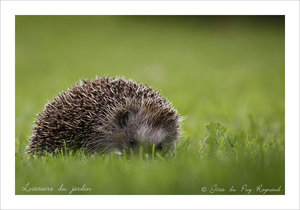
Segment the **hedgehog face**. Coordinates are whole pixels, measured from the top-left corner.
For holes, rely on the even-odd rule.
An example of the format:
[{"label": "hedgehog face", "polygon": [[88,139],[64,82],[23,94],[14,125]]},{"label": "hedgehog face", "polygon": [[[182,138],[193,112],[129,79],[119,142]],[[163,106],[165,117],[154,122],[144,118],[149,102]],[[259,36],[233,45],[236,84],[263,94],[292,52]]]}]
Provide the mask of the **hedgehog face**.
[{"label": "hedgehog face", "polygon": [[177,140],[178,136],[177,129],[177,125],[175,121],[167,126],[161,125],[156,125],[152,122],[157,122],[157,118],[162,116],[156,115],[150,116],[146,110],[141,109],[139,110],[126,110],[121,112],[118,119],[119,123],[119,127],[114,134],[116,142],[120,142],[117,147],[122,151],[123,149],[128,150],[133,149],[131,150],[137,151],[139,147],[142,147],[148,149],[152,148],[152,144],[156,144],[156,150],[161,150],[171,146],[174,140]]}]

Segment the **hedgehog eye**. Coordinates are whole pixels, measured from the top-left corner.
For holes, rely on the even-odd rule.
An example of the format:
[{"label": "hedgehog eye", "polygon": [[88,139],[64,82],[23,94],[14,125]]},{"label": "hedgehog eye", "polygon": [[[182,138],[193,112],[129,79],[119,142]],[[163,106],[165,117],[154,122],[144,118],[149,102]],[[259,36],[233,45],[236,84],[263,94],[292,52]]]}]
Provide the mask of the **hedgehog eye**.
[{"label": "hedgehog eye", "polygon": [[156,147],[157,150],[162,150],[163,147],[161,143],[159,143]]},{"label": "hedgehog eye", "polygon": [[130,146],[135,146],[136,145],[136,141],[133,139],[131,139],[130,142]]},{"label": "hedgehog eye", "polygon": [[121,116],[120,123],[123,128],[126,127],[127,124],[129,119],[130,111],[126,111],[124,112],[123,112]]}]

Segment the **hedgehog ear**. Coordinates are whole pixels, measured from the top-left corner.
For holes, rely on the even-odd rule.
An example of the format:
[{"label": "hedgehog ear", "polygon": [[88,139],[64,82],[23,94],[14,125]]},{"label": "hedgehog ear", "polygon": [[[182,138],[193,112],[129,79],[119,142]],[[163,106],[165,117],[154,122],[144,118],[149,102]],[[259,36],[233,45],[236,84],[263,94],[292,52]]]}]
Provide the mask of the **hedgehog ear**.
[{"label": "hedgehog ear", "polygon": [[132,113],[129,111],[124,111],[121,115],[120,123],[122,128],[123,126],[123,128],[126,127],[127,124],[129,119],[129,115]]}]

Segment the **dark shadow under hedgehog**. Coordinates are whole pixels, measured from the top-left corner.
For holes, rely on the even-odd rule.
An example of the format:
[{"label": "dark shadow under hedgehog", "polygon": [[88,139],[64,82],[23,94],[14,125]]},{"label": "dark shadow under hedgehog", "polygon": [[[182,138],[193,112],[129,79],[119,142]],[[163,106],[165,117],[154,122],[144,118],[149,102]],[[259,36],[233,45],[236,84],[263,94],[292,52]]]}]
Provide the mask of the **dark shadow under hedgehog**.
[{"label": "dark shadow under hedgehog", "polygon": [[52,153],[59,149],[66,147],[69,149],[77,149],[82,148],[86,151],[92,153],[100,151],[101,152],[119,151],[135,149],[141,146],[149,146],[155,144],[157,149],[161,149],[168,146],[172,146],[174,142],[178,140],[181,132],[180,125],[181,119],[169,101],[161,96],[159,92],[155,91],[151,88],[140,83],[136,83],[130,80],[128,81],[121,78],[113,78],[105,77],[99,79],[82,81],[66,91],[59,94],[53,101],[46,104],[44,110],[39,114],[34,126],[27,152],[31,154],[37,154]]}]

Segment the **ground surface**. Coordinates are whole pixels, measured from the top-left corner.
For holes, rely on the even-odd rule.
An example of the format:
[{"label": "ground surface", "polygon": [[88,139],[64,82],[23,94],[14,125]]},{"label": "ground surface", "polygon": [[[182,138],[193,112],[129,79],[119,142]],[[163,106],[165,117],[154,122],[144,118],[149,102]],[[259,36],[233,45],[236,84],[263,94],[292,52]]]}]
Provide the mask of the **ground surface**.
[{"label": "ground surface", "polygon": [[[66,17],[16,16],[16,126],[15,142],[16,170],[16,194],[214,194],[263,194],[284,194],[284,26],[284,19],[280,17],[273,18],[267,17],[172,17],[72,16]],[[94,78],[96,75],[122,76],[146,83],[159,90],[170,100],[181,115],[186,117],[182,125],[184,132],[183,138],[173,154],[153,154],[122,158],[116,155],[109,156],[76,154],[66,154],[36,158],[26,156],[25,150],[35,117],[43,108],[45,103],[53,98],[58,92],[66,89],[82,78]],[[271,188],[281,190],[278,192],[265,192]],[[237,191],[228,191],[233,187]]]}]

